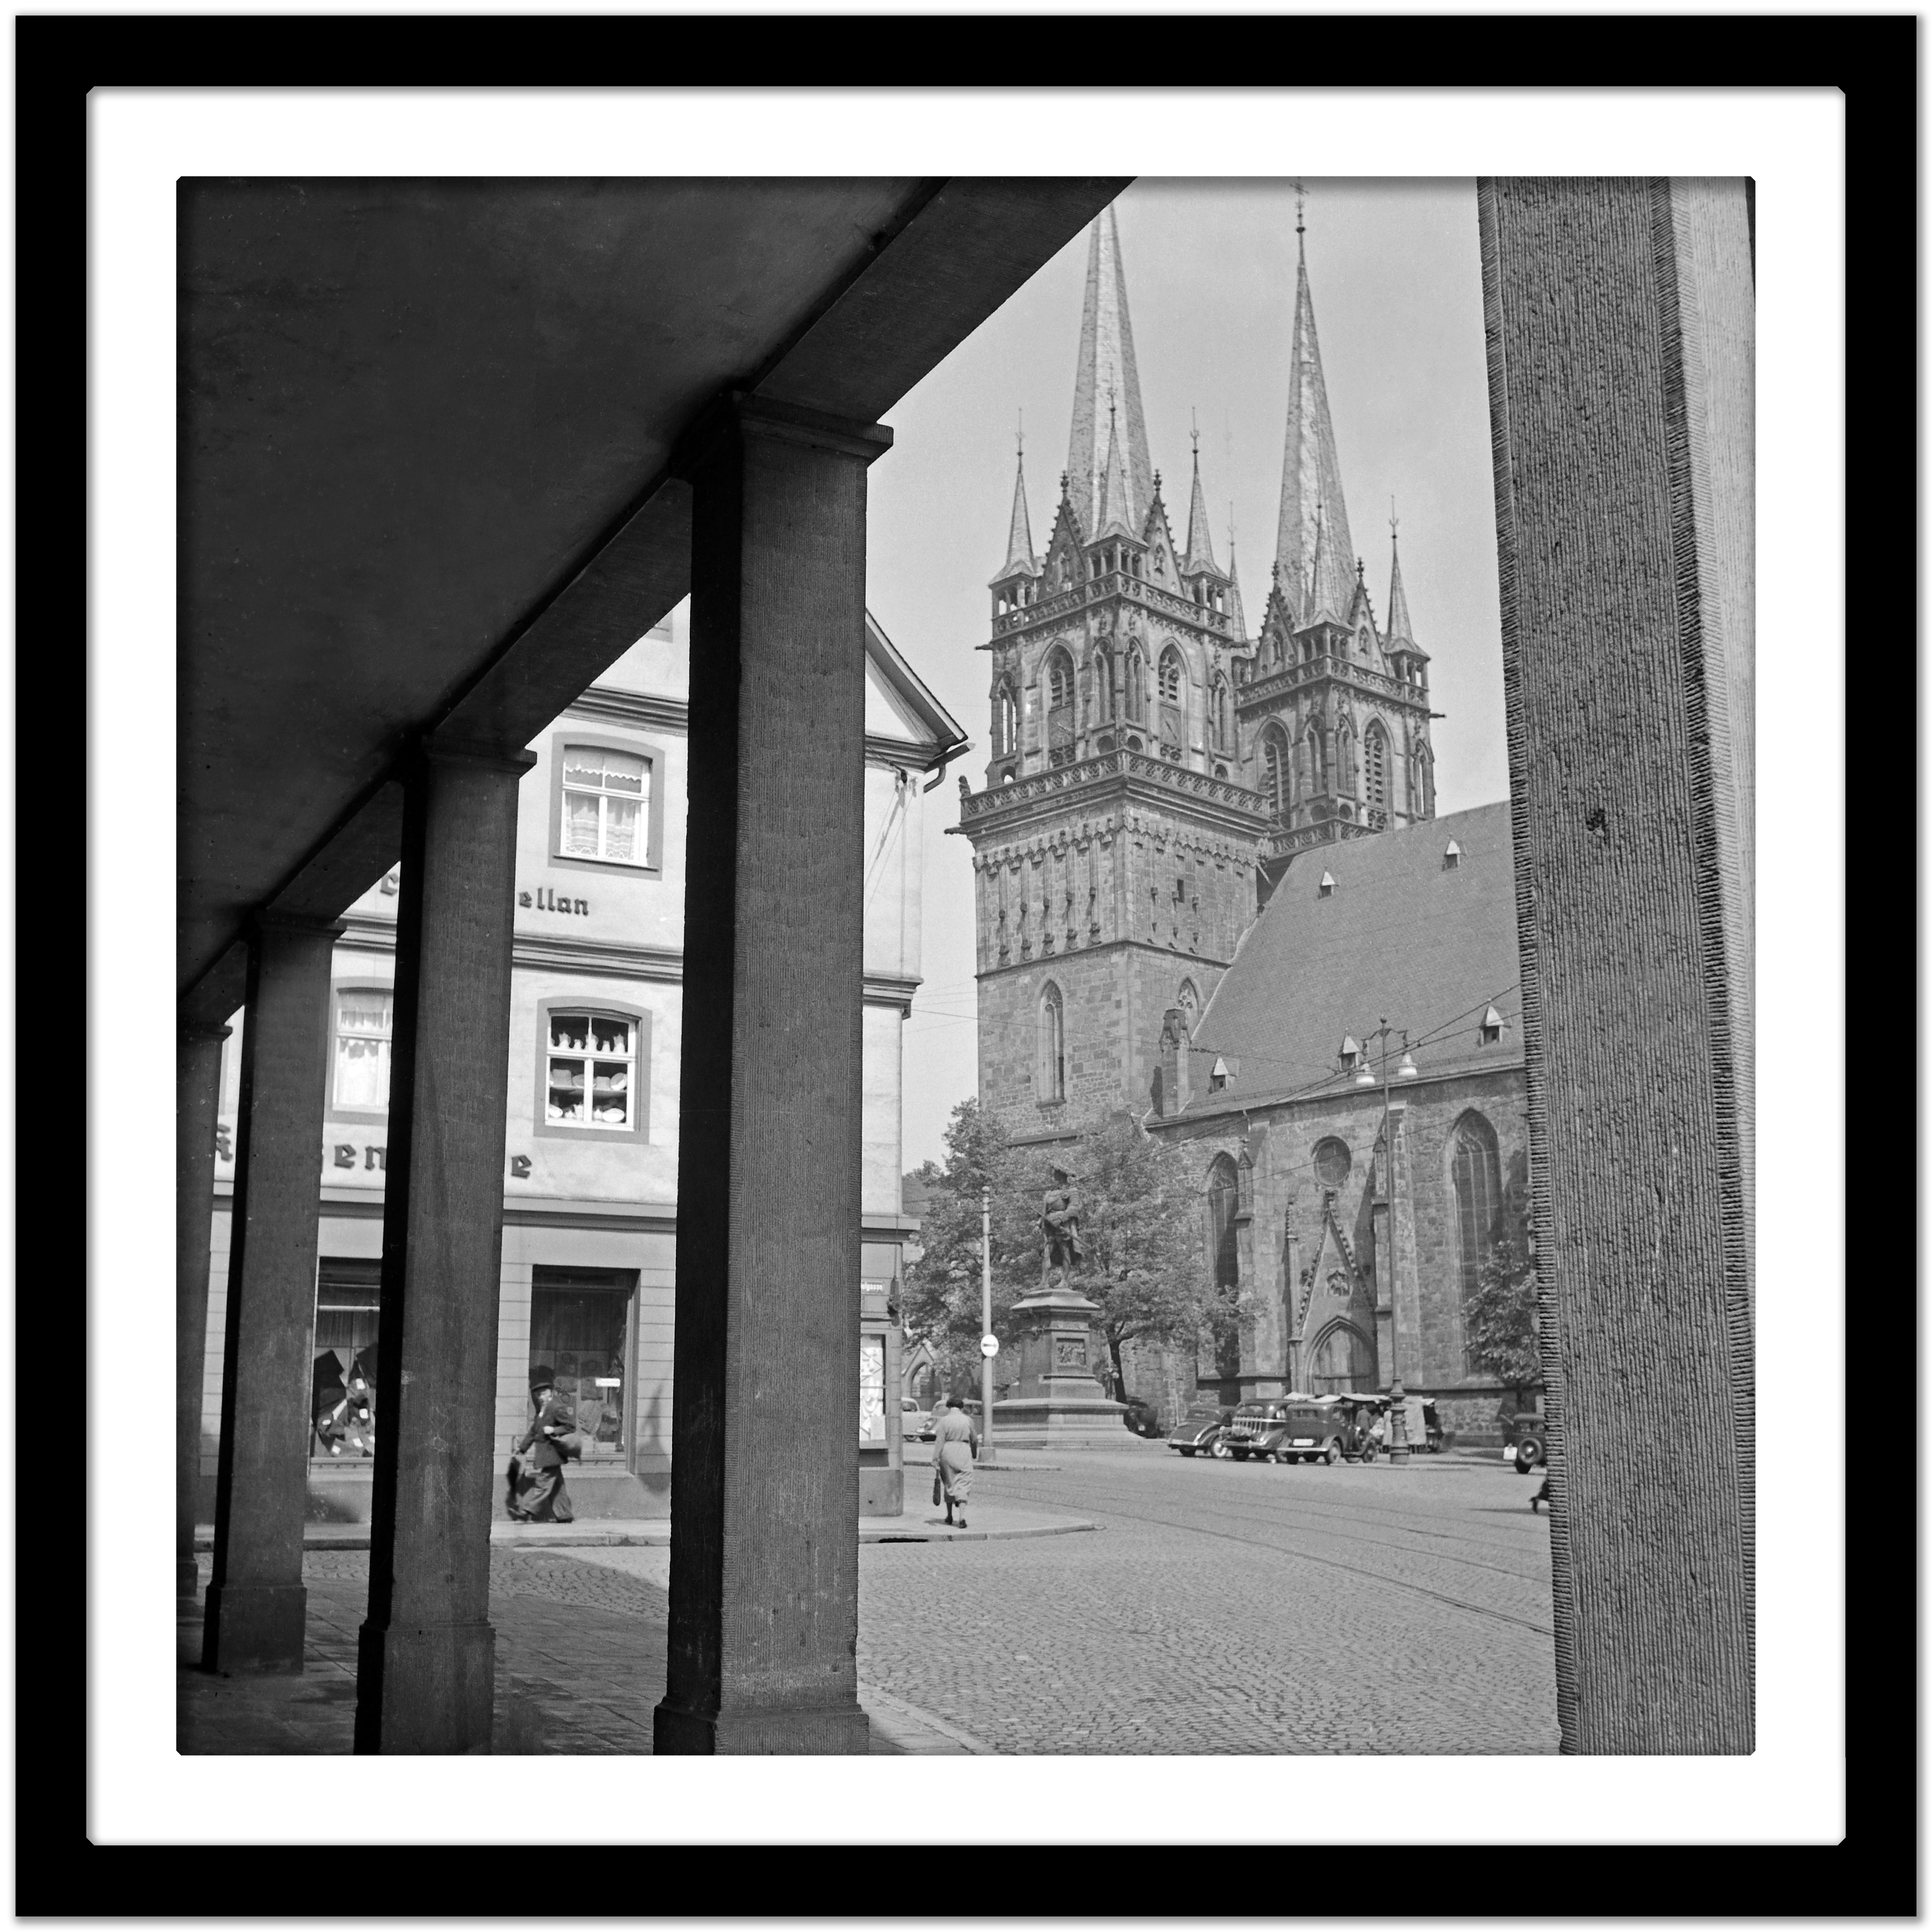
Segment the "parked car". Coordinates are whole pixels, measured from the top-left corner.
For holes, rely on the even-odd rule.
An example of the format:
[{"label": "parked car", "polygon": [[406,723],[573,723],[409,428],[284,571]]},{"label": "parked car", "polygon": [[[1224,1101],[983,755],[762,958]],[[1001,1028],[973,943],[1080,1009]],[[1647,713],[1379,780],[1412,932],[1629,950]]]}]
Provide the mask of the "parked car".
[{"label": "parked car", "polygon": [[1353,1421],[1340,1403],[1310,1400],[1295,1401],[1278,1399],[1252,1400],[1239,1404],[1228,1426],[1226,1441],[1234,1460],[1262,1460],[1277,1462],[1321,1460],[1331,1466],[1341,1461],[1352,1438]]},{"label": "parked car", "polygon": [[1534,1412],[1519,1412],[1504,1422],[1503,1459],[1513,1463],[1519,1474],[1526,1474],[1544,1463],[1546,1458],[1546,1418]]},{"label": "parked car", "polygon": [[1158,1438],[1161,1433],[1156,1411],[1153,1405],[1143,1399],[1130,1396],[1123,1398],[1125,1411],[1122,1419],[1127,1429],[1138,1436],[1146,1438]]},{"label": "parked car", "polygon": [[934,1427],[933,1418],[930,1412],[924,1409],[912,1398],[902,1398],[902,1434],[904,1439],[929,1442],[934,1439]]},{"label": "parked car", "polygon": [[1168,1436],[1168,1446],[1185,1457],[1204,1454],[1224,1460],[1231,1454],[1223,1438],[1226,1428],[1234,1411],[1230,1407],[1202,1406],[1191,1408]]}]

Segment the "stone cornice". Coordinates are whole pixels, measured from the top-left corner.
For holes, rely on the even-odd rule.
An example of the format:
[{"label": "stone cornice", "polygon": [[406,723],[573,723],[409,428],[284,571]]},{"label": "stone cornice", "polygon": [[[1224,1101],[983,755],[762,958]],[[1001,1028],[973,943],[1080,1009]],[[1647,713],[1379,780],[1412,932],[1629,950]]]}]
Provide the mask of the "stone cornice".
[{"label": "stone cornice", "polygon": [[664,696],[593,686],[570,704],[564,714],[628,724],[640,728],[688,734],[689,709],[687,701]]},{"label": "stone cornice", "polygon": [[1119,573],[1112,573],[1061,591],[994,620],[992,641],[978,648],[990,650],[1040,625],[1058,621],[1116,598],[1144,606],[1151,613],[1192,625],[1218,643],[1234,647],[1244,641],[1234,636],[1232,618],[1142,579]]},{"label": "stone cornice", "polygon": [[[1354,1087],[1352,1074],[1336,1074],[1334,1084],[1318,1088],[1258,1092],[1224,1089],[1211,1105],[1198,1105],[1168,1116],[1148,1115],[1145,1124],[1150,1130],[1168,1131],[1250,1117],[1284,1113],[1298,1108],[1341,1102],[1381,1108],[1383,1096],[1380,1084],[1371,1090]],[[1526,1059],[1520,1046],[1496,1050],[1490,1058],[1471,1059],[1448,1067],[1420,1070],[1417,1077],[1402,1082],[1390,1095],[1391,1112],[1401,1112],[1406,1099],[1429,1087],[1448,1085],[1458,1081],[1525,1071]],[[1203,1053],[1216,1051],[1211,1048],[1198,1048]]]},{"label": "stone cornice", "polygon": [[1234,783],[1141,753],[1120,749],[1036,773],[962,798],[960,828],[976,840],[994,833],[1008,834],[1019,824],[1075,806],[1095,809],[1104,799],[1130,800],[1154,807],[1190,812],[1247,838],[1258,838],[1270,826],[1262,795]]},{"label": "stone cornice", "polygon": [[1045,952],[1036,952],[1025,958],[1013,959],[976,972],[975,980],[985,981],[1018,971],[1035,972],[1072,958],[1080,958],[1120,948],[1138,948],[1169,962],[1178,961],[1225,971],[1232,963],[1232,956],[1226,958],[1184,948],[1174,943],[1162,944],[1138,938],[1114,938]]},{"label": "stone cornice", "polygon": [[1272,701],[1305,687],[1333,683],[1353,690],[1383,704],[1427,716],[1430,708],[1430,694],[1339,657],[1323,656],[1310,662],[1288,665],[1235,688],[1236,713],[1245,718]]}]

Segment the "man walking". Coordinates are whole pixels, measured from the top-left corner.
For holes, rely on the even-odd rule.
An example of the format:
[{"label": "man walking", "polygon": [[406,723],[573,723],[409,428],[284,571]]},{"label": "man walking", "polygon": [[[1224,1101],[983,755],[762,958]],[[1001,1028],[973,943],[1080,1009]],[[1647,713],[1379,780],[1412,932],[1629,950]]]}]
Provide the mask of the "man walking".
[{"label": "man walking", "polygon": [[531,1396],[537,1412],[530,1427],[516,1445],[508,1512],[518,1521],[571,1522],[574,1513],[564,1485],[562,1472],[566,1457],[561,1440],[575,1429],[574,1411],[556,1392],[552,1369],[541,1364],[530,1371]]}]

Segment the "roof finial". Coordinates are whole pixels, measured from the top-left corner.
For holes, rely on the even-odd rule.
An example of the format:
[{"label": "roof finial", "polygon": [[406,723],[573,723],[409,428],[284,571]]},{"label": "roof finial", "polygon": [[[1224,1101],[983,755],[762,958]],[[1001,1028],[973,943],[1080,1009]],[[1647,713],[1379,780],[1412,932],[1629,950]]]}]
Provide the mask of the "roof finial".
[{"label": "roof finial", "polygon": [[1396,500],[1392,494],[1390,500],[1390,526],[1393,541],[1396,538],[1399,522],[1396,512]]},{"label": "roof finial", "polygon": [[1305,233],[1305,209],[1306,194],[1305,182],[1298,178],[1294,183],[1296,200],[1298,247],[1298,256],[1305,254],[1305,244],[1300,239]]},{"label": "roof finial", "polygon": [[1200,435],[1198,424],[1198,411],[1191,408],[1190,412],[1191,426],[1190,434],[1195,464],[1198,467]]},{"label": "roof finial", "polygon": [[1023,464],[1024,435],[1024,413],[1022,406],[1018,409],[1016,428],[1016,453]]}]

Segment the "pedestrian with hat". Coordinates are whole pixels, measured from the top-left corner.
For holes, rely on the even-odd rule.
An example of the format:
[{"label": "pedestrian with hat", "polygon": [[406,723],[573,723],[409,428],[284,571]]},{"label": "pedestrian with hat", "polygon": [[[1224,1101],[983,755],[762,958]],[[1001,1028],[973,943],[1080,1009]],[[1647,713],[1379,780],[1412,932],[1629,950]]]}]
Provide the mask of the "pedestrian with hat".
[{"label": "pedestrian with hat", "polygon": [[531,1398],[536,1412],[530,1426],[515,1447],[509,1473],[508,1514],[518,1521],[571,1522],[574,1513],[562,1479],[566,1456],[562,1440],[575,1430],[575,1418],[571,1406],[557,1393],[553,1369],[541,1364],[532,1367],[530,1376]]}]

